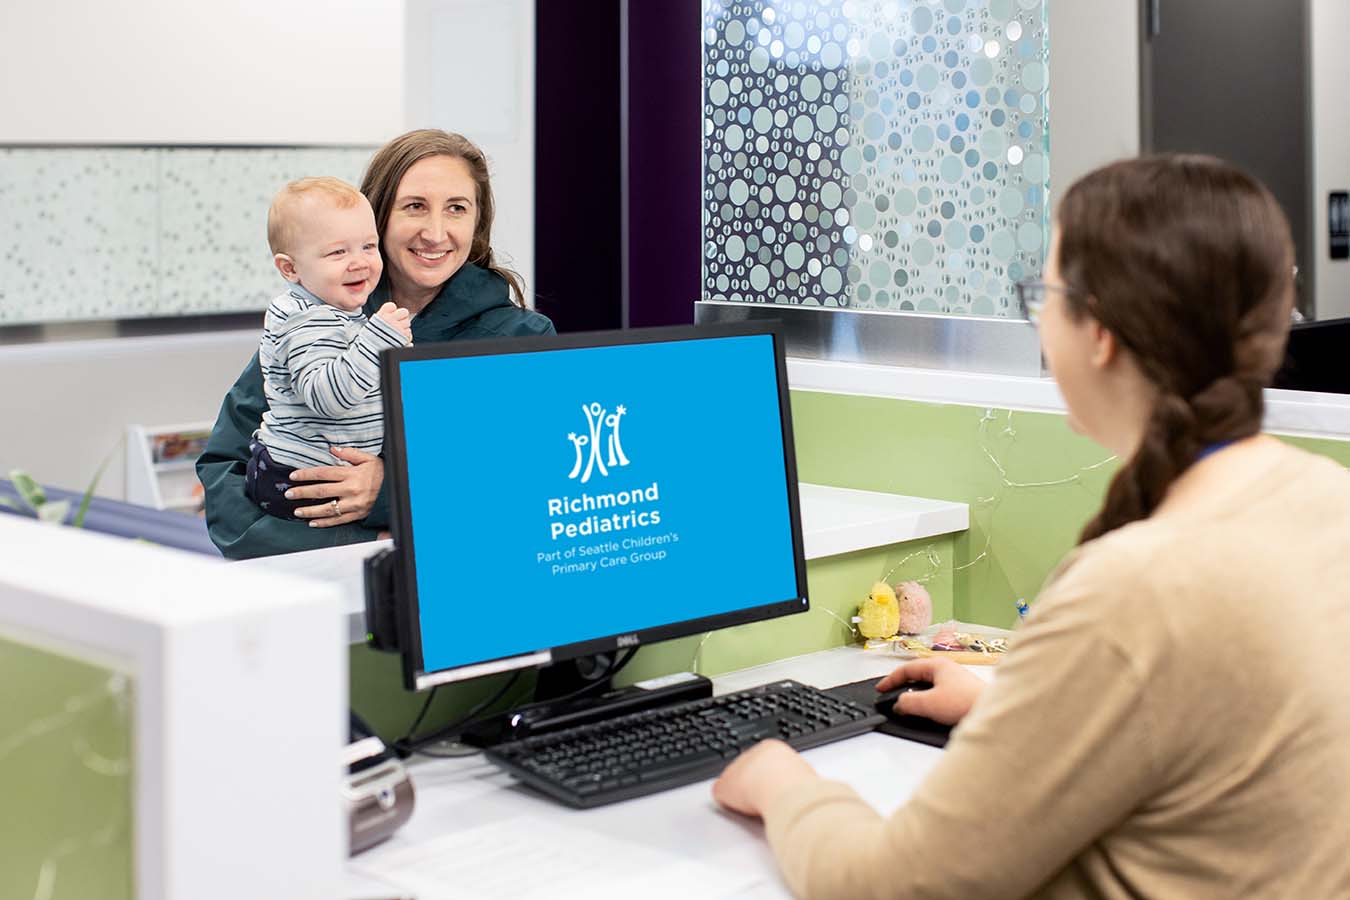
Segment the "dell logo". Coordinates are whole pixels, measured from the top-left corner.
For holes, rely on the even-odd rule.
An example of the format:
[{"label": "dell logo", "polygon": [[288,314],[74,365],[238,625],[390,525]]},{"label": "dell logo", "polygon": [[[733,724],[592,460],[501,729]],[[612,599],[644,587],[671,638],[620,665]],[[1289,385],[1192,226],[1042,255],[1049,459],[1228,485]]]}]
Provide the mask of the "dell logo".
[{"label": "dell logo", "polygon": [[639,640],[636,634],[620,635],[617,639],[617,648],[635,647],[639,645]]}]

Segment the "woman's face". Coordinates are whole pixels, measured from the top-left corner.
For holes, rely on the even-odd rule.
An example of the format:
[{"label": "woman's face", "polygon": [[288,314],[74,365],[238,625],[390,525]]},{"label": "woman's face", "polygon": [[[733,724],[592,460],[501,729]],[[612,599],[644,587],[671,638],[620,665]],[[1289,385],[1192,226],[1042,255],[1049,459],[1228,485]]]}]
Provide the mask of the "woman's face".
[{"label": "woman's face", "polygon": [[1052,234],[1051,245],[1041,278],[1047,286],[1045,304],[1040,316],[1039,335],[1047,366],[1055,380],[1066,404],[1068,423],[1073,430],[1089,437],[1095,437],[1094,420],[1100,414],[1099,367],[1094,364],[1097,324],[1088,314],[1074,317],[1071,313],[1059,267],[1060,236],[1057,227]]},{"label": "woman's face", "polygon": [[396,287],[439,289],[468,259],[479,214],[475,184],[465,161],[456,157],[432,156],[420,160],[408,169],[400,183],[382,240],[385,263]]}]

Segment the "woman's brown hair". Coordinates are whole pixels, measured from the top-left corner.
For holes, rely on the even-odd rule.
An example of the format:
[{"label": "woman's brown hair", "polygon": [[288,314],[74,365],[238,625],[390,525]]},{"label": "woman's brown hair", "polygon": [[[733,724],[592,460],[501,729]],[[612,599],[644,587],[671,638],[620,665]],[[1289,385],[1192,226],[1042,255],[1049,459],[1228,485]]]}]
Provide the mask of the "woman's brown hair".
[{"label": "woman's brown hair", "polygon": [[368,166],[360,188],[371,204],[375,215],[378,233],[383,236],[391,214],[399,185],[409,169],[422,159],[434,156],[449,156],[465,161],[475,185],[478,214],[468,261],[498,275],[507,283],[512,301],[518,306],[524,306],[523,283],[518,273],[496,263],[491,244],[491,232],[495,208],[486,158],[481,150],[464,136],[435,129],[422,129],[408,132],[393,139],[376,153]]},{"label": "woman's brown hair", "polygon": [[1205,448],[1257,434],[1264,414],[1262,392],[1281,363],[1294,295],[1294,252],[1288,223],[1273,196],[1261,183],[1230,164],[1209,156],[1165,155],[1118,162],[1090,173],[1070,187],[1059,204],[1060,271],[1070,291],[1069,314],[1092,316],[1114,335],[1159,392],[1139,448],[1110,483],[1103,507],[1079,536],[1082,543],[1152,514],[1175,479],[1195,462]]}]

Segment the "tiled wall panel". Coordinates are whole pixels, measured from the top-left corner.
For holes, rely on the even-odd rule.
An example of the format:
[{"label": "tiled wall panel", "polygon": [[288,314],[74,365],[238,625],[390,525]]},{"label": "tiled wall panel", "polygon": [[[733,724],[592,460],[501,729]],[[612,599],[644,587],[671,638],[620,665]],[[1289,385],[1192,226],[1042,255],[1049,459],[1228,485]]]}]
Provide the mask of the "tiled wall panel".
[{"label": "tiled wall panel", "polygon": [[157,154],[153,151],[135,149],[100,152],[77,150],[0,151],[0,289],[0,323],[24,323],[75,318],[94,319],[152,315],[157,299],[156,237],[157,195]]},{"label": "tiled wall panel", "polygon": [[265,233],[266,211],[273,193],[287,181],[304,176],[333,175],[357,185],[373,148],[212,149],[194,148],[0,148],[0,325],[261,311],[282,283],[271,264]]}]

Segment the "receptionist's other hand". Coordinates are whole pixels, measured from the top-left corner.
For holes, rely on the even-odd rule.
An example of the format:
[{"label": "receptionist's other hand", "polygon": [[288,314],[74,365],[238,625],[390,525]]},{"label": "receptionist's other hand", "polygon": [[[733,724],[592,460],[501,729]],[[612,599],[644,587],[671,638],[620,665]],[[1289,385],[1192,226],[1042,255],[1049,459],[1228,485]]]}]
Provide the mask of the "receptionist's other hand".
[{"label": "receptionist's other hand", "polygon": [[738,756],[713,785],[713,798],[722,806],[729,810],[751,816],[760,816],[780,793],[805,782],[818,779],[817,773],[798,753],[782,741],[767,739]]},{"label": "receptionist's other hand", "polygon": [[295,486],[287,491],[286,498],[323,500],[318,505],[301,507],[296,510],[296,517],[309,520],[311,527],[329,527],[361,521],[365,519],[378,496],[383,479],[383,462],[379,457],[358,449],[333,447],[330,451],[340,459],[349,462],[351,466],[322,466],[296,470],[291,477],[291,482],[322,482]]},{"label": "receptionist's other hand", "polygon": [[898,710],[904,714],[920,716],[948,725],[954,725],[969,712],[985,685],[983,680],[952,660],[939,658],[923,658],[903,664],[876,684],[877,691],[883,692],[912,681],[927,681],[933,684],[933,689],[901,693],[898,699]]}]

